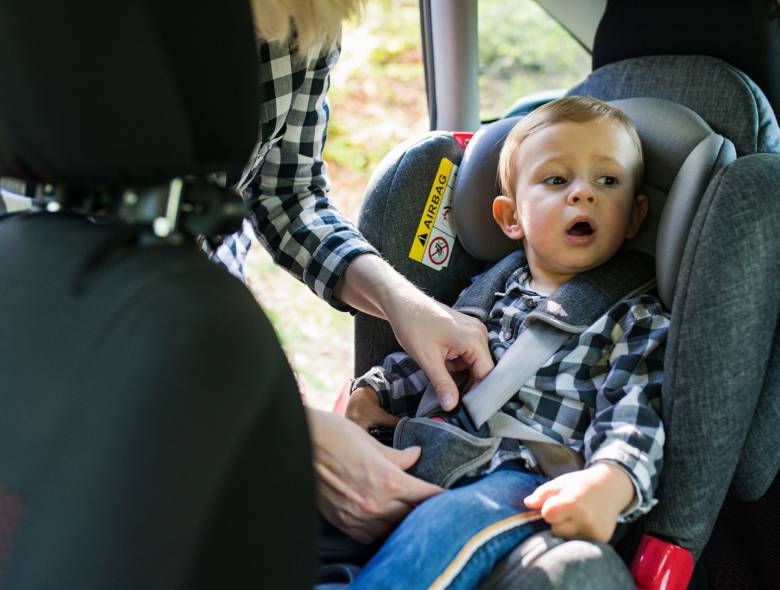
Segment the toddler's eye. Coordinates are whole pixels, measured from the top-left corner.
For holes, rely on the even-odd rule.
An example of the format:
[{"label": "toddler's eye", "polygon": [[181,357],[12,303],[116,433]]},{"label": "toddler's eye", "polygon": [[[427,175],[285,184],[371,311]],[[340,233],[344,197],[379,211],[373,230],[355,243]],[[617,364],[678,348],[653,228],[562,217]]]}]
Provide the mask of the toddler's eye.
[{"label": "toddler's eye", "polygon": [[542,183],[549,185],[558,185],[565,184],[567,181],[565,177],[559,176],[549,176],[544,179]]},{"label": "toddler's eye", "polygon": [[595,182],[602,185],[609,186],[615,185],[619,182],[617,178],[613,176],[605,175],[606,176],[601,176],[597,178]]}]

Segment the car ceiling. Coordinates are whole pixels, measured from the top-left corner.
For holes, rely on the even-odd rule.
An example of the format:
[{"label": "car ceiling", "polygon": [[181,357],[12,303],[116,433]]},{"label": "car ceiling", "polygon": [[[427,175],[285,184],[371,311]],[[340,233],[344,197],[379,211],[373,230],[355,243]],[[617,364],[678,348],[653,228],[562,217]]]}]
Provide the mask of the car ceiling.
[{"label": "car ceiling", "polygon": [[606,0],[578,0],[574,3],[570,0],[536,0],[537,3],[564,27],[586,48],[591,52],[596,29],[606,6]]}]

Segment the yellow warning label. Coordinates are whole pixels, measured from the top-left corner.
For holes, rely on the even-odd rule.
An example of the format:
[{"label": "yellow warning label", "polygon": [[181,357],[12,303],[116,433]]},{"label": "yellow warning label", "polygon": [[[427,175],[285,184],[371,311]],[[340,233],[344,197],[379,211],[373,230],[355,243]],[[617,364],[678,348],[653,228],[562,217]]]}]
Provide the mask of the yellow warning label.
[{"label": "yellow warning label", "polygon": [[447,185],[448,180],[453,170],[453,163],[446,158],[443,158],[440,164],[415,235],[408,257],[421,263],[425,254],[425,246],[428,241],[435,222],[438,211],[443,199]]}]

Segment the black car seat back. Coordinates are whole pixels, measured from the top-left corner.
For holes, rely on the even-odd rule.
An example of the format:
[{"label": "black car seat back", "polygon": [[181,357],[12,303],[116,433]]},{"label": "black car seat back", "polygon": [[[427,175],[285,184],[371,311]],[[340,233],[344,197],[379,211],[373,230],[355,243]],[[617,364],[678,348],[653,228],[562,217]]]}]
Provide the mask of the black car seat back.
[{"label": "black car seat back", "polygon": [[257,68],[251,22],[245,3],[229,2],[219,8],[213,2],[189,3],[178,1],[61,4],[55,2],[33,3],[11,0],[0,7],[0,69],[5,79],[0,97],[0,166],[3,175],[38,181],[53,180],[73,186],[118,185],[166,180],[179,175],[217,171],[243,161],[257,139],[258,125],[246,123],[259,118]]},{"label": "black car seat back", "polygon": [[6,589],[71,588],[311,588],[314,559],[314,501],[307,433],[294,379],[270,325],[245,287],[200,254],[185,218],[220,201],[233,202],[236,196],[209,179],[243,167],[258,136],[259,106],[254,38],[248,3],[124,0],[110,3],[6,2],[0,8],[0,38],[3,90],[0,94],[0,172],[37,184],[38,209],[0,216],[0,307],[5,310],[0,349],[0,587]]},{"label": "black car seat back", "polygon": [[[648,56],[695,55],[710,56],[726,62],[743,72],[761,88],[776,112],[780,108],[780,72],[776,66],[780,43],[780,7],[775,0],[744,0],[738,3],[730,0],[636,0],[629,2],[618,0],[607,0],[605,10],[596,30],[592,53],[593,70],[620,61]],[[703,76],[694,76],[690,81],[697,85],[707,78]],[[660,81],[650,76],[649,80],[661,91]],[[720,88],[714,79],[709,85],[710,91]],[[734,119],[738,125],[747,119]],[[736,143],[736,138],[724,133]]]}]

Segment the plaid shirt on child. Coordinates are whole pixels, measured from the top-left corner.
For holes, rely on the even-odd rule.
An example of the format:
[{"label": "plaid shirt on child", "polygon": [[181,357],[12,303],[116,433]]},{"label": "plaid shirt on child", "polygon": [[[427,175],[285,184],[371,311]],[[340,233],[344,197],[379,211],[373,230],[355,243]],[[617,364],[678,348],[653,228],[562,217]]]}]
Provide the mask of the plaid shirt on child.
[{"label": "plaid shirt on child", "polygon": [[[661,468],[664,430],[659,416],[665,345],[670,317],[656,297],[645,295],[633,299],[621,301],[581,334],[574,336],[539,369],[503,407],[503,411],[582,454],[587,465],[597,461],[607,461],[622,466],[634,482],[638,500],[622,517],[623,522],[632,520],[649,511],[656,502],[654,494]],[[366,384],[377,391],[382,408],[397,416],[413,415],[429,381],[413,359],[401,352],[386,356],[382,367],[375,367],[354,382],[353,389]],[[529,277],[528,267],[524,266],[510,275],[504,292],[497,293],[486,324],[491,352],[497,362],[523,330],[523,319],[545,298],[527,288]],[[507,459],[516,458],[518,453],[504,453]]]},{"label": "plaid shirt on child", "polygon": [[[288,43],[258,41],[260,85],[263,91],[259,141],[236,187],[243,195],[250,208],[249,221],[242,230],[226,238],[216,250],[207,252],[213,260],[223,265],[233,274],[243,280],[243,268],[253,232],[278,263],[307,285],[312,291],[335,307],[345,309],[344,305],[333,299],[333,289],[350,261],[360,254],[377,252],[329,201],[326,165],[322,158],[329,117],[326,95],[329,85],[329,74],[339,55],[338,42],[323,50],[319,47],[303,55],[291,54]],[[0,192],[0,213],[30,206],[29,201],[6,190]]]}]

